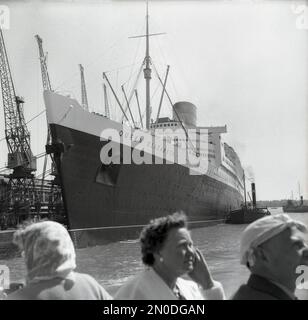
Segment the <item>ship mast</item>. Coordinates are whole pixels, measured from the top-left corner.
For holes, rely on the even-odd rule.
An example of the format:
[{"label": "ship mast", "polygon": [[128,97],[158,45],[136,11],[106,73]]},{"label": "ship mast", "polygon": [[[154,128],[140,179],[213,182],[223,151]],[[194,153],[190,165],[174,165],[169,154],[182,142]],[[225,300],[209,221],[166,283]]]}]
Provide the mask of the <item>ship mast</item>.
[{"label": "ship mast", "polygon": [[244,189],[244,197],[245,205],[245,209],[247,209],[247,205],[246,192],[246,186],[245,179],[246,179],[245,175],[245,171],[243,169],[243,175]]},{"label": "ship mast", "polygon": [[[145,57],[143,61],[143,65],[145,65],[145,68],[143,69],[144,73],[144,78],[146,82],[146,129],[150,129],[151,114],[150,87],[151,73],[152,71],[149,65],[151,65],[150,50],[149,40],[150,36],[154,36],[166,34],[164,33],[158,33],[150,34],[149,31],[149,23],[148,4],[148,0],[146,3],[146,35],[128,37],[131,38],[136,38],[145,37],[146,39],[146,50]],[[138,73],[138,77],[139,79],[139,75]],[[142,69],[141,67],[140,72]],[[130,101],[130,99],[127,100]]]},{"label": "ship mast", "polygon": [[150,110],[150,89],[151,71],[150,64],[149,45],[149,23],[148,6],[148,2],[147,0],[146,7],[146,51],[145,62],[144,77],[146,81],[146,129],[150,129],[150,115],[151,117]]}]

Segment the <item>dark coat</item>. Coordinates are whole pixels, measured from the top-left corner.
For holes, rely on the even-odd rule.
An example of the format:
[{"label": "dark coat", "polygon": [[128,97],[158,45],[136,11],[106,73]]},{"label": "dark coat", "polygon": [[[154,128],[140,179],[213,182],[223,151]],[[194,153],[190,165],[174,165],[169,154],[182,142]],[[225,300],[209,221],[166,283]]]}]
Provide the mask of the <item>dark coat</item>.
[{"label": "dark coat", "polygon": [[234,300],[292,300],[292,298],[283,290],[267,279],[257,275],[251,275],[247,283],[247,284],[241,286],[235,293],[231,299]]}]

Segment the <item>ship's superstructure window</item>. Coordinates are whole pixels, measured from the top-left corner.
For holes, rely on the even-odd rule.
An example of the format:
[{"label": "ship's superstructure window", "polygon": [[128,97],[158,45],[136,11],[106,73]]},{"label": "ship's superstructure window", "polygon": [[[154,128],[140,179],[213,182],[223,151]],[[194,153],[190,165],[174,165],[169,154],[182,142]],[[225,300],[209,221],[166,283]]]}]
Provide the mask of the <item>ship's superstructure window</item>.
[{"label": "ship's superstructure window", "polygon": [[169,117],[162,117],[164,118],[160,118],[155,122],[151,123],[151,129],[160,128],[177,127],[178,125],[178,121],[174,119],[170,119]]}]

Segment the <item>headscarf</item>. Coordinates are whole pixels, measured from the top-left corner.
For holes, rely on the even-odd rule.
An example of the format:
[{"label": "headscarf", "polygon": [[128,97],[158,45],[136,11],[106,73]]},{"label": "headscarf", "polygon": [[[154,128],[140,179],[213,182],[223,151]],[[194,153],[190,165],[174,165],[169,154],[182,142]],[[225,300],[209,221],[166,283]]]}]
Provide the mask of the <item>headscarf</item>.
[{"label": "headscarf", "polygon": [[67,278],[76,267],[75,257],[76,258],[74,246],[67,230],[59,223],[51,221],[42,221],[29,225],[23,229],[15,232],[13,242],[19,246],[23,253],[27,270],[27,283],[56,278]]},{"label": "headscarf", "polygon": [[294,226],[298,229],[303,232],[307,232],[307,228],[302,222],[295,220],[291,219],[287,214],[276,214],[278,215],[269,216],[259,219],[250,224],[242,233],[240,249],[241,260],[241,264],[246,265],[248,261],[251,265],[253,260],[254,249],[261,244],[282,232],[286,229]]}]

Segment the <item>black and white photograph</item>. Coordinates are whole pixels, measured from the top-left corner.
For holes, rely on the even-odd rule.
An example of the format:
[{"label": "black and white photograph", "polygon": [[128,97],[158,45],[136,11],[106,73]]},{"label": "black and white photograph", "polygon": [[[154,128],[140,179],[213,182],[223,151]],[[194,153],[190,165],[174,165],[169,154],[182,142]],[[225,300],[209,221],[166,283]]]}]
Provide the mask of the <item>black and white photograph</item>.
[{"label": "black and white photograph", "polygon": [[0,300],[107,300],[100,314],[134,318],[146,310],[113,304],[109,300],[165,300],[165,308],[152,305],[147,314],[178,314],[205,315],[204,305],[196,304],[186,308],[183,301],[168,307],[171,300],[308,300],[308,0],[13,0],[0,3]]}]

